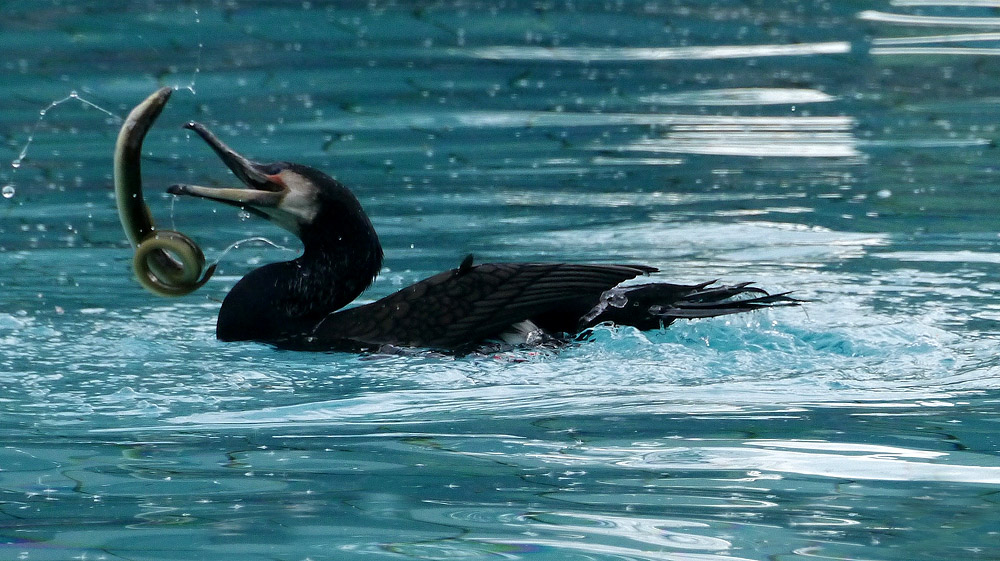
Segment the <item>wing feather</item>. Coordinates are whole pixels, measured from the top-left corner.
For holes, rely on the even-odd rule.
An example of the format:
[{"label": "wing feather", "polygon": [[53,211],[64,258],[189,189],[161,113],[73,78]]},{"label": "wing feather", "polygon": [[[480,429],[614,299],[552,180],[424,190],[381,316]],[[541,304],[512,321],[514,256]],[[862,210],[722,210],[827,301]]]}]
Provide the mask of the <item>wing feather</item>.
[{"label": "wing feather", "polygon": [[457,348],[495,336],[511,325],[554,310],[585,297],[597,300],[603,292],[629,279],[656,271],[651,267],[636,265],[516,264],[484,264],[459,268],[433,276],[372,303],[333,313],[320,322],[310,338],[319,343],[350,341],[363,344],[389,344],[443,348]]}]

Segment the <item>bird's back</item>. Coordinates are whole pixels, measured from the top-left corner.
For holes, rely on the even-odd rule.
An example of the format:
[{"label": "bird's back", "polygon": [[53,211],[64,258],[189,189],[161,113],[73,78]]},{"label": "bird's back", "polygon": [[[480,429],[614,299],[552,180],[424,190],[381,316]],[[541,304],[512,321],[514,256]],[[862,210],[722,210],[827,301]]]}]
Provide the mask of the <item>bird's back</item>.
[{"label": "bird's back", "polygon": [[433,276],[372,303],[336,312],[326,317],[310,335],[310,346],[341,346],[345,344],[364,346],[392,345],[452,349],[462,348],[499,335],[514,324],[527,320],[550,332],[575,332],[581,317],[597,303],[604,292],[627,280],[656,271],[655,268],[639,265],[601,265],[513,263],[472,265],[468,260],[461,267]]}]

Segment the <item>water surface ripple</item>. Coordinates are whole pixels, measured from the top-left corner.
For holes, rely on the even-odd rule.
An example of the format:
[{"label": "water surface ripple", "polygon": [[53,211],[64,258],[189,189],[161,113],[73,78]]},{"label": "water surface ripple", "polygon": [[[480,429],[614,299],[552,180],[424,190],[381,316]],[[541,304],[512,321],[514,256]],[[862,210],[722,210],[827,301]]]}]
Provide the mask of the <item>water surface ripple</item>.
[{"label": "water surface ripple", "polygon": [[[483,559],[733,561],[831,559],[924,561],[1000,559],[1000,358],[1000,257],[995,107],[1000,95],[1000,38],[994,2],[927,0],[876,2],[335,2],[206,2],[5,3],[2,33],[0,152],[11,165],[0,166],[0,559],[167,560]],[[386,246],[385,269],[361,301],[370,301],[475,255],[478,261],[638,262],[660,267],[657,279],[681,282],[750,280],[808,301],[801,308],[683,323],[652,332],[599,326],[586,341],[562,350],[526,349],[476,355],[299,353],[213,339],[218,302],[247,270],[297,255],[298,240],[253,216],[161,193],[171,183],[231,185],[236,181],[204,145],[179,127],[192,118],[204,122],[240,151],[259,160],[292,160],[324,169],[355,189]],[[147,142],[144,175],[154,217],[200,241],[219,272],[200,292],[178,300],[153,299],[131,279],[130,250],[115,216],[109,162],[119,119],[154,87],[179,88]]]}]

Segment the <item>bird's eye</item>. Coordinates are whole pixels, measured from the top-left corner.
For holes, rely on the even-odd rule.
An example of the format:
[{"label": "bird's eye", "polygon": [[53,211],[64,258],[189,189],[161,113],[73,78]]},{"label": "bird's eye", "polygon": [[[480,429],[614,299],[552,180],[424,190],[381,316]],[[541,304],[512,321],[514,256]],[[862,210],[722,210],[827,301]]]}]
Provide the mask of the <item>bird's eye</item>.
[{"label": "bird's eye", "polygon": [[263,173],[269,175],[276,175],[280,173],[285,167],[276,163],[271,164],[264,164],[260,165],[258,169]]}]

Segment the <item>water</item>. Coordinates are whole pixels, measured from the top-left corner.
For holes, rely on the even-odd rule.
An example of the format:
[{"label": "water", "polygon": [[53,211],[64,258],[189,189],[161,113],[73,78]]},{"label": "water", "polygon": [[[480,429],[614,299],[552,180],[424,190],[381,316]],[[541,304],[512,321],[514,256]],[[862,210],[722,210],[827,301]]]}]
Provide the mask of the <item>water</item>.
[{"label": "water", "polygon": [[[0,559],[100,559],[546,559],[715,561],[817,559],[916,560],[1000,558],[1000,361],[995,350],[1000,332],[996,100],[1000,86],[1000,39],[993,7],[953,2],[529,2],[440,3],[204,2],[8,2],[4,6],[0,125],[0,183]],[[159,195],[170,183],[235,184],[213,153],[179,126],[191,119],[203,121],[237,149],[260,160],[291,160],[323,168],[354,187],[384,240],[387,267],[363,299],[370,300],[458,263],[469,252],[480,261],[528,260],[649,263],[668,281],[748,280],[810,300],[801,308],[685,323],[657,332],[600,328],[591,342],[556,353],[524,350],[482,357],[390,356],[282,352],[257,344],[221,344],[212,337],[218,302],[239,277],[262,263],[293,258],[297,241],[267,223],[209,203]],[[201,291],[176,301],[150,297],[130,277],[130,250],[114,213],[110,159],[120,115],[164,83],[179,88],[148,139],[144,175],[155,218],[198,239],[220,271]]]}]

